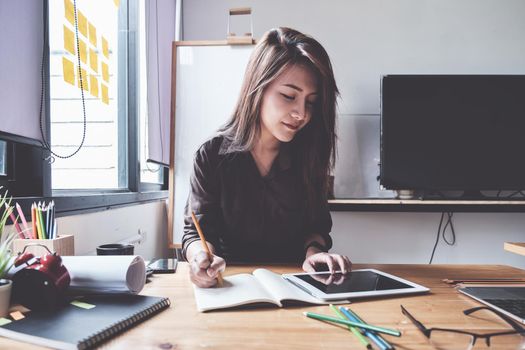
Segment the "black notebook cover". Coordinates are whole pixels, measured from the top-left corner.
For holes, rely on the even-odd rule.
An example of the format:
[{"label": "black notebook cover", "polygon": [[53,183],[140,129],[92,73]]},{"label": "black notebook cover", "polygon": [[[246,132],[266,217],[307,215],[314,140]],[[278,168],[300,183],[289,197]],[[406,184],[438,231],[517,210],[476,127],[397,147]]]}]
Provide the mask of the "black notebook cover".
[{"label": "black notebook cover", "polygon": [[129,328],[168,307],[170,303],[168,298],[137,295],[102,295],[98,296],[87,296],[77,300],[96,306],[90,309],[85,309],[69,304],[53,312],[30,311],[24,319],[10,323],[0,327],[0,336],[35,344],[61,349],[87,349],[96,346],[120,332]]}]

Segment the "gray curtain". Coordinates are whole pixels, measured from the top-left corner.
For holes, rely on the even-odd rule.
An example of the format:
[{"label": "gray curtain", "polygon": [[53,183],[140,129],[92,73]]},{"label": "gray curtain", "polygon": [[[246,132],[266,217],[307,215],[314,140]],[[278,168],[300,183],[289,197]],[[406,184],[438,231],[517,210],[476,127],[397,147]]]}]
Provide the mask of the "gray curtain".
[{"label": "gray curtain", "polygon": [[171,73],[172,43],[176,38],[176,12],[177,5],[175,0],[151,0],[146,2],[146,16],[147,80],[148,102],[148,151],[147,160],[169,166],[170,109],[171,97]]},{"label": "gray curtain", "polygon": [[44,1],[26,0],[11,1],[7,0],[0,0],[0,131],[9,134],[23,137],[19,141],[30,143],[42,140],[40,130],[41,65],[43,45],[43,21]]}]

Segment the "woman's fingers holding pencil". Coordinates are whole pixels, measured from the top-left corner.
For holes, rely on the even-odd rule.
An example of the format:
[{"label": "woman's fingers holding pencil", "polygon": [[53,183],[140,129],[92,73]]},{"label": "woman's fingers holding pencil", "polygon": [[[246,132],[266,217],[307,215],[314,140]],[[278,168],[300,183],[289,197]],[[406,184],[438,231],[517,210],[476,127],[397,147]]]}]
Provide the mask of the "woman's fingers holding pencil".
[{"label": "woman's fingers holding pencil", "polygon": [[214,279],[218,277],[219,273],[223,272],[225,270],[226,264],[225,260],[219,256],[213,255],[213,259],[210,265],[207,270],[208,275]]},{"label": "woman's fingers holding pencil", "polygon": [[190,278],[193,283],[199,287],[205,288],[212,287],[217,284],[217,277],[220,271],[224,271],[226,264],[223,258],[213,255],[211,262],[208,255],[205,251],[201,251],[196,253],[193,258],[190,262]]},{"label": "woman's fingers holding pencil", "polygon": [[192,260],[190,262],[190,278],[192,282],[196,285],[200,287],[212,287],[215,283],[214,279],[207,274],[207,270],[211,263],[206,252],[200,251],[194,255]]}]

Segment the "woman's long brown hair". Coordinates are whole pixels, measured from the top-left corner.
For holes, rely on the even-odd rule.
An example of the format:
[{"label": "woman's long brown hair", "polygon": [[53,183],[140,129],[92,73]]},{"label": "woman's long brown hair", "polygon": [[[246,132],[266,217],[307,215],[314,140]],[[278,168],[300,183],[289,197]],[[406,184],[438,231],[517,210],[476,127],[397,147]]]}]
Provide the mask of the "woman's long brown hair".
[{"label": "woman's long brown hair", "polygon": [[252,149],[260,133],[260,108],[266,87],[288,68],[296,64],[306,65],[316,74],[318,83],[318,97],[311,120],[294,138],[290,143],[293,159],[300,165],[303,182],[307,193],[307,208],[313,213],[320,203],[326,203],[329,183],[329,177],[335,163],[336,155],[336,135],[335,131],[336,113],[336,100],[339,93],[336,84],[329,56],[319,42],[309,36],[290,28],[280,27],[266,32],[254,49],[247,66],[239,97],[232,116],[219,132],[231,141],[229,151],[248,151]]}]

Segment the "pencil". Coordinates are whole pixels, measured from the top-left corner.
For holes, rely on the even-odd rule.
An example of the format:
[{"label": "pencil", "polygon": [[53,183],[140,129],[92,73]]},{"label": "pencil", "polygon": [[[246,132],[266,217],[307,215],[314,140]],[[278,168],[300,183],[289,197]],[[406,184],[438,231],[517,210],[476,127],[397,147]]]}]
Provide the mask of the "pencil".
[{"label": "pencil", "polygon": [[[199,223],[193,211],[191,213],[192,218],[201,241],[203,248],[207,254],[210,261],[210,263],[213,258],[213,255],[209,249],[208,245],[207,244],[203,233]],[[218,286],[222,286],[223,282],[223,280],[221,272],[219,271],[217,278],[218,282]]]},{"label": "pencil", "polygon": [[397,330],[391,329],[386,328],[358,322],[354,322],[320,314],[309,312],[302,313],[307,317],[323,321],[327,321],[341,324],[353,326],[368,330],[372,330],[378,332],[400,337],[401,333]]},{"label": "pencil", "polygon": [[6,203],[5,204],[5,209],[12,222],[14,226],[16,231],[20,238],[24,239],[25,237],[23,234],[22,230],[19,225],[18,222],[17,217],[15,217],[14,212],[14,207],[12,207]]},{"label": "pencil", "polygon": [[17,204],[16,202],[16,208],[22,223],[24,230],[24,236],[28,237],[29,235],[30,237],[30,230],[28,226],[27,222],[22,209],[18,202]]},{"label": "pencil", "polygon": [[[369,337],[371,340],[375,342],[378,347],[382,350],[390,350],[394,347],[390,344],[383,338],[378,334],[376,334],[372,331],[369,331],[365,330],[365,335]],[[355,321],[363,323],[365,323],[357,314],[348,308],[346,308],[340,307],[340,311],[351,321]]]},{"label": "pencil", "polygon": [[[372,347],[370,343],[355,327],[348,325],[347,326],[348,328],[359,340],[367,349],[372,349]],[[332,304],[330,304],[330,308],[342,319],[346,319],[344,315]]]},{"label": "pencil", "polygon": [[46,235],[42,211],[43,203],[41,206],[39,202],[39,205],[37,209],[38,223],[39,223],[40,231],[41,236],[40,239],[45,239],[47,238]]},{"label": "pencil", "polygon": [[31,206],[31,213],[32,231],[32,237],[30,238],[37,239],[38,237],[37,227],[36,220],[35,205],[34,202]]}]

